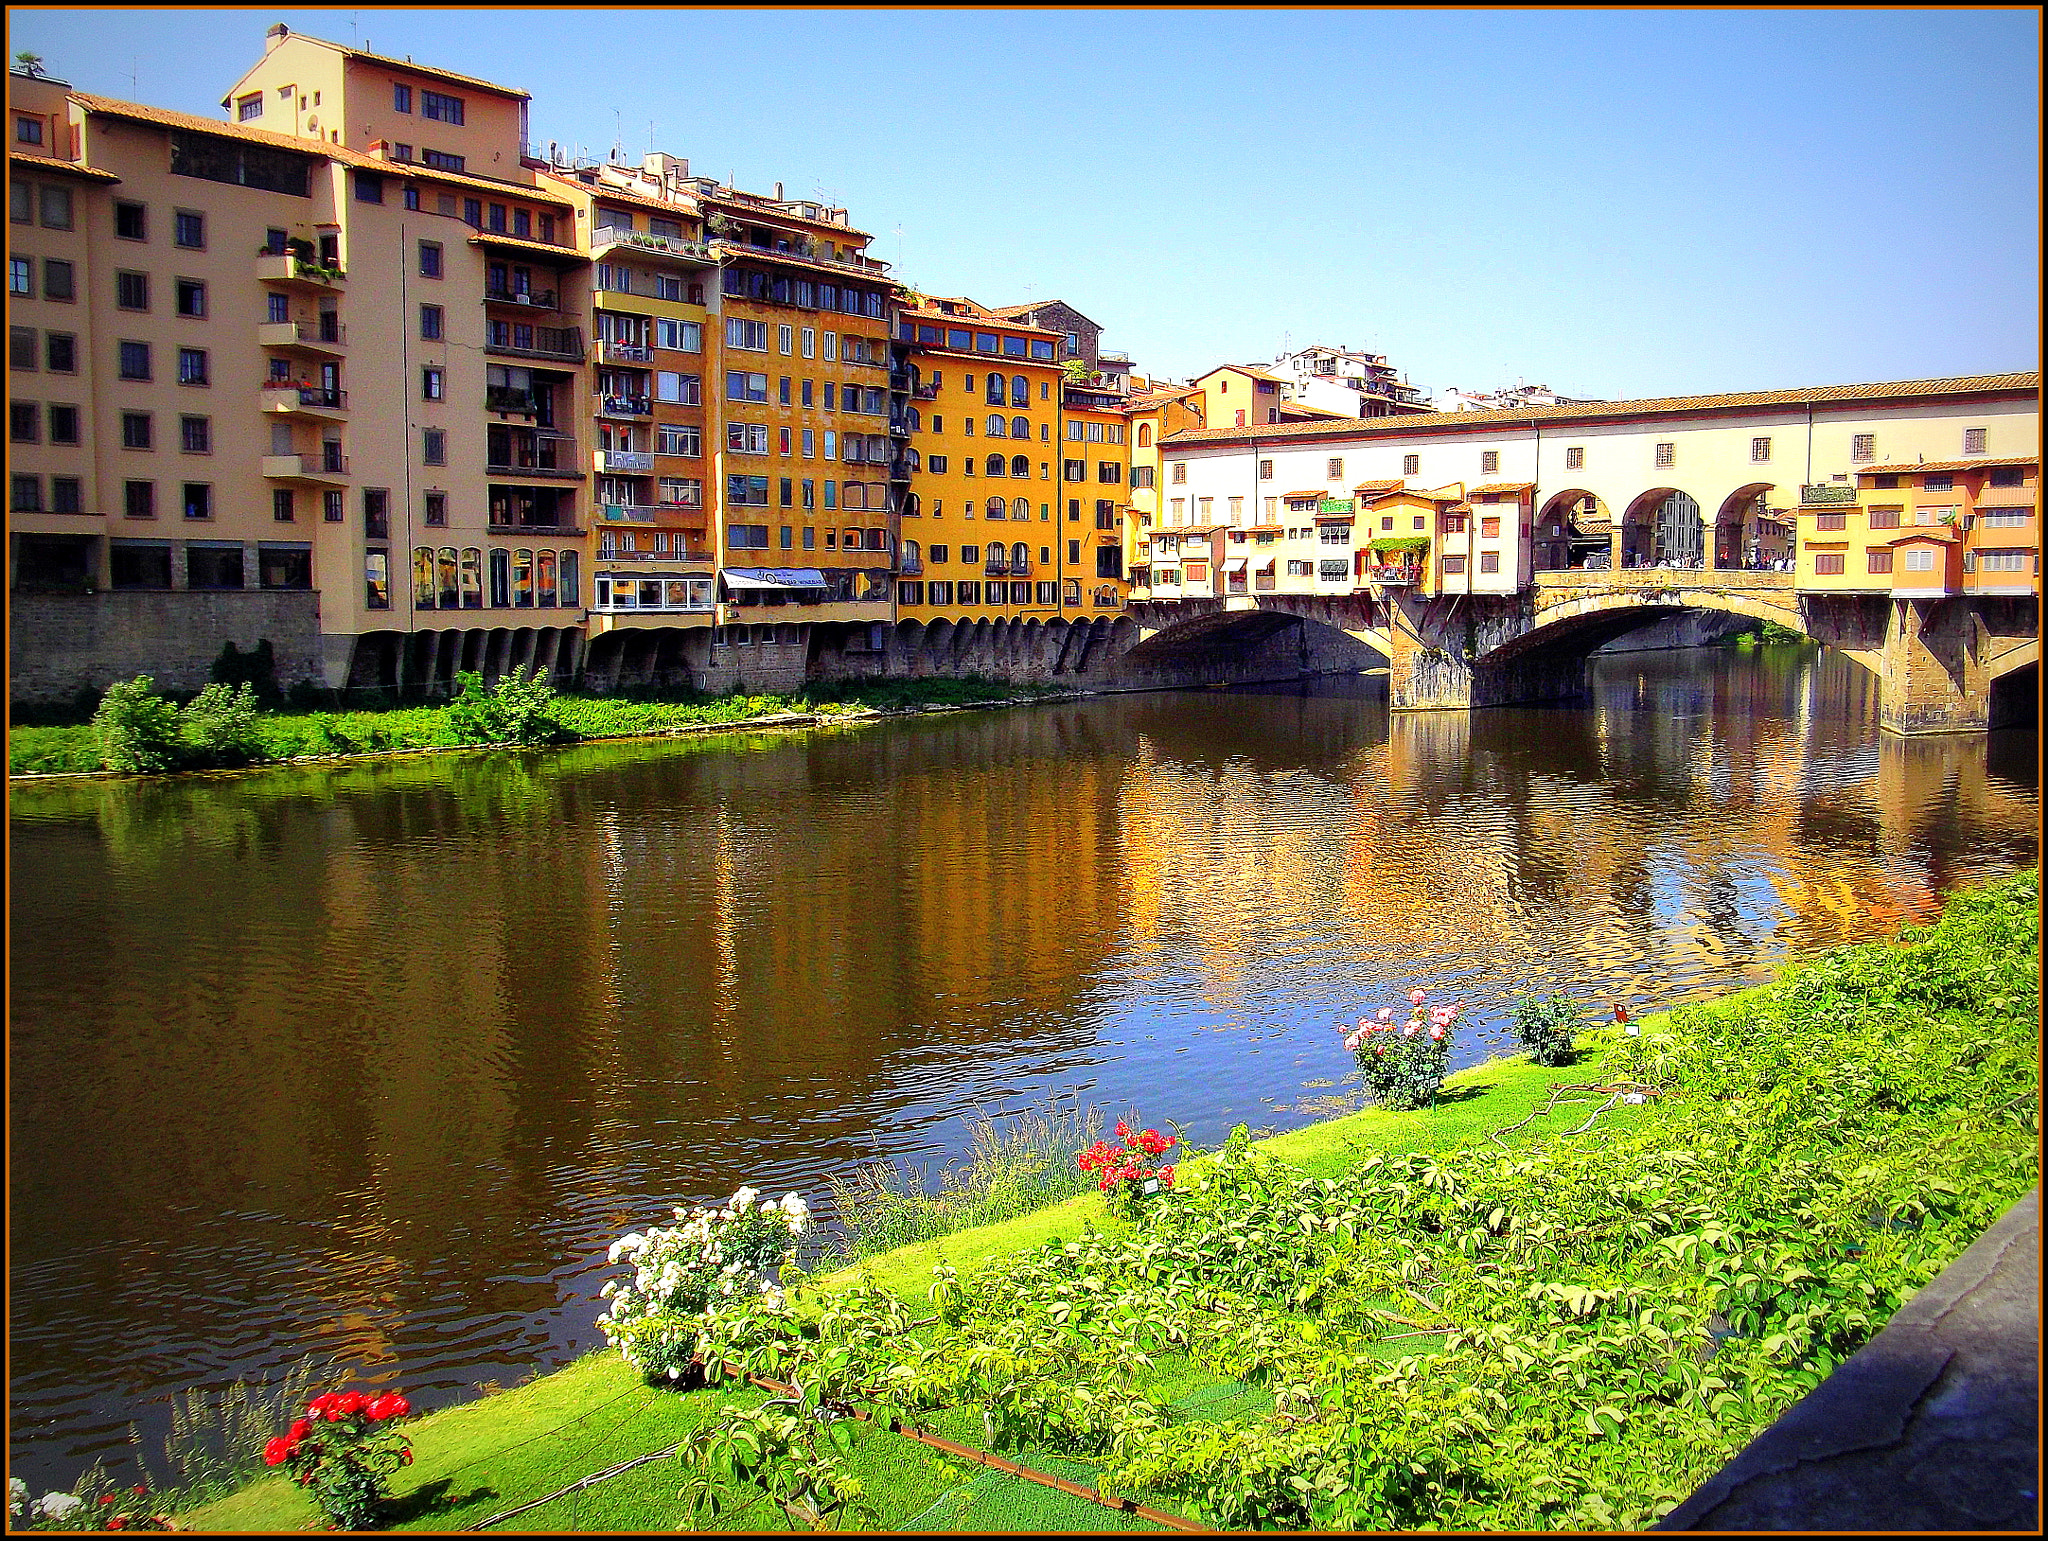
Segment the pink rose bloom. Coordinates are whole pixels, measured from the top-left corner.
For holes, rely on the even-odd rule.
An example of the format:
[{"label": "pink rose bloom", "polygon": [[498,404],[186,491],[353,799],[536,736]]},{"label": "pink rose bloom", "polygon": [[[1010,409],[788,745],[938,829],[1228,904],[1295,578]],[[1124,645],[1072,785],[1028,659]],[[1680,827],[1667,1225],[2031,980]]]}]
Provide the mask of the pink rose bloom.
[{"label": "pink rose bloom", "polygon": [[1392,1007],[1381,1008],[1378,1014],[1378,1020],[1383,1023],[1390,1022],[1393,1014]]},{"label": "pink rose bloom", "polygon": [[1409,1000],[1412,1005],[1421,1005],[1425,999],[1425,993],[1418,989],[1410,993]]},{"label": "pink rose bloom", "polygon": [[1411,1036],[1417,1031],[1420,1024],[1416,1022],[1411,1021],[1403,1027],[1402,1034],[1404,1037]]},{"label": "pink rose bloom", "polygon": [[1429,1029],[1429,1035],[1432,1040],[1441,1040],[1444,1036],[1444,1029],[1440,1026],[1434,1026]]},{"label": "pink rose bloom", "polygon": [[1358,1049],[1363,1041],[1364,1033],[1353,1033],[1346,1036],[1343,1042],[1347,1051],[1354,1052]]}]

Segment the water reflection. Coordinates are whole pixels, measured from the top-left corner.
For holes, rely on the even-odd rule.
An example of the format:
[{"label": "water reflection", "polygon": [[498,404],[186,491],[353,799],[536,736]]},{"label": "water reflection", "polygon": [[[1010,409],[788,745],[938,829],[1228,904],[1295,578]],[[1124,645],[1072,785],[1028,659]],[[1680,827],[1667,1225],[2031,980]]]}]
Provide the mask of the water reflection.
[{"label": "water reflection", "polygon": [[13,829],[13,1417],[25,1470],[65,1475],[178,1386],[274,1371],[311,1347],[441,1401],[587,1345],[603,1241],[668,1204],[754,1181],[807,1188],[866,1154],[949,1154],[966,1113],[1069,1087],[1216,1138],[1235,1119],[1279,1127],[1304,1120],[1348,1068],[1328,1024],[1418,983],[1461,992],[1485,1027],[1519,990],[1555,987],[1649,1005],[1743,982],[1792,951],[1868,936],[1932,912],[1945,888],[2036,859],[2033,738],[1881,740],[1866,676],[1839,659],[1773,654],[1628,655],[1595,664],[1595,698],[1579,708],[1388,716],[1383,679],[1260,692],[1147,696],[812,733],[392,762],[150,785],[95,783],[16,796]]}]

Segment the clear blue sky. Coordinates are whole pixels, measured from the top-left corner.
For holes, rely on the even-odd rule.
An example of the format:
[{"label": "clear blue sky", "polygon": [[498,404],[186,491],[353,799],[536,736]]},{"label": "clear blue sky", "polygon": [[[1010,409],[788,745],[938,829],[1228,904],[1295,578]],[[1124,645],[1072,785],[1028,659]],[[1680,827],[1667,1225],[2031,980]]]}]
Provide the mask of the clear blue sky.
[{"label": "clear blue sky", "polygon": [[2034,11],[1034,11],[84,10],[15,8],[11,42],[78,87],[210,115],[274,22],[531,90],[534,137],[637,157],[653,143],[745,188],[840,201],[910,283],[999,305],[1060,296],[1098,320],[1143,371],[1174,377],[1317,340],[1380,350],[1426,389],[1542,381],[1565,393],[1613,398],[2038,368],[2040,25]]}]

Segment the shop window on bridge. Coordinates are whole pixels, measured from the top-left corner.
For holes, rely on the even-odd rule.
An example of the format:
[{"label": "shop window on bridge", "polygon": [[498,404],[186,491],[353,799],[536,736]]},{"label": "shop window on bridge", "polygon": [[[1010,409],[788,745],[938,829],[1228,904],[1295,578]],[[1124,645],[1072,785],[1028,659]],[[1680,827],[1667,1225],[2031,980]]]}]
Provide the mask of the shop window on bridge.
[{"label": "shop window on bridge", "polygon": [[[1844,575],[1846,563],[1844,552],[1821,552],[1814,555],[1814,570],[1817,576]],[[1912,566],[1909,553],[1908,567]]]},{"label": "shop window on bridge", "polygon": [[1893,569],[1892,554],[1889,549],[1874,549],[1867,552],[1867,572],[1874,575],[1891,573]]}]

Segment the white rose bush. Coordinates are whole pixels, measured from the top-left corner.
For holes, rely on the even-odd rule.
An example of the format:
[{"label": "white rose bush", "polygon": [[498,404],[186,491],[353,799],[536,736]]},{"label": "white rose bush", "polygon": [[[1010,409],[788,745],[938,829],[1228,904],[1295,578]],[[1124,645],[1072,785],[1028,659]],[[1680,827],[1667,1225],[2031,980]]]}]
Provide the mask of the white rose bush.
[{"label": "white rose bush", "polygon": [[622,1356],[651,1381],[680,1381],[698,1354],[701,1333],[722,1308],[760,1302],[779,1305],[783,1296],[775,1275],[811,1228],[808,1206],[795,1192],[778,1201],[762,1199],[754,1187],[741,1187],[722,1208],[674,1208],[676,1225],[627,1234],[609,1248],[607,1262],[631,1264],[632,1277],[608,1281],[601,1293],[611,1304],[596,1324]]}]

